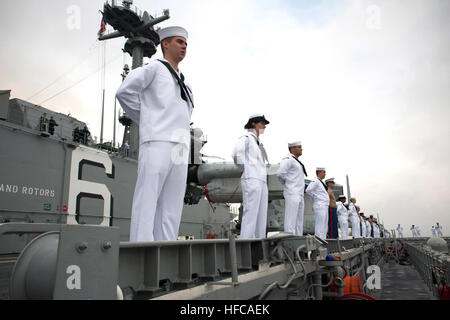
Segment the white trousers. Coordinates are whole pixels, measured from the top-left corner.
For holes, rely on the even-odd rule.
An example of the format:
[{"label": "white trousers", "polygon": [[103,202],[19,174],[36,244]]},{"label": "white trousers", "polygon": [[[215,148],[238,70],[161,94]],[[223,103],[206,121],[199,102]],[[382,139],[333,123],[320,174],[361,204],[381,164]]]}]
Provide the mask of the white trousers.
[{"label": "white trousers", "polygon": [[338,217],[339,226],[341,231],[341,239],[347,239],[348,237],[348,216],[340,215]]},{"label": "white trousers", "polygon": [[187,163],[189,151],[185,145],[176,143],[153,141],[141,145],[139,153],[138,173],[133,202],[130,232],[130,242],[142,242],[172,240],[177,240],[184,202],[187,177]]},{"label": "white trousers", "polygon": [[241,179],[242,190],[243,194],[243,213],[240,238],[245,239],[266,238],[267,211],[268,205],[268,192],[267,183],[261,180],[250,178],[246,179]]},{"label": "white trousers", "polygon": [[292,233],[296,235],[302,236],[303,234],[304,207],[304,198],[300,196],[295,196],[285,195],[285,210],[284,227],[284,231]]},{"label": "white trousers", "polygon": [[437,230],[436,232],[438,237],[443,237],[443,232],[442,234],[441,230]]},{"label": "white trousers", "polygon": [[360,223],[359,218],[355,216],[351,216],[350,219],[350,220],[352,227],[352,236],[355,238],[359,238],[361,237],[360,228]]},{"label": "white trousers", "polygon": [[361,237],[364,237],[365,239],[366,235],[366,226],[364,222],[363,221],[360,225],[361,231]]},{"label": "white trousers", "polygon": [[322,239],[326,239],[328,228],[328,205],[318,204],[313,204],[313,209],[315,216],[315,235],[321,238]]}]

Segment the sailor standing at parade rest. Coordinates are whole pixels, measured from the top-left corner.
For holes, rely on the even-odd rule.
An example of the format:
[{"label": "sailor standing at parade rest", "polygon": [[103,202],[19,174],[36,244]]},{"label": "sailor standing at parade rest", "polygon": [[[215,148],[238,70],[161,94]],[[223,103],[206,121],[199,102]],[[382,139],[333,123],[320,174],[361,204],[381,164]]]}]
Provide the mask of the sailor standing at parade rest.
[{"label": "sailor standing at parade rest", "polygon": [[360,214],[360,207],[356,205],[355,206],[356,210],[358,219],[359,227],[359,237],[362,237],[363,236],[362,233],[361,219]]},{"label": "sailor standing at parade rest", "polygon": [[432,237],[436,237],[436,231],[434,226],[433,225],[431,229],[432,235]]},{"label": "sailor standing at parade rest", "polygon": [[350,200],[349,207],[350,216],[350,220],[352,228],[352,234],[353,238],[360,238],[360,232],[359,219],[357,211],[355,204],[357,199],[352,197]]},{"label": "sailor standing at parade rest", "polygon": [[373,228],[374,238],[380,238],[380,231],[379,226],[376,219],[374,219],[373,226],[372,224]]},{"label": "sailor standing at parade rest", "polygon": [[328,208],[330,203],[330,199],[326,186],[322,180],[326,177],[326,172],[325,168],[319,167],[316,170],[316,178],[310,183],[306,189],[306,193],[308,197],[309,197],[313,204],[313,209],[315,216],[315,235],[323,239],[326,239],[328,228]]},{"label": "sailor standing at parade rest", "polygon": [[417,237],[417,233],[416,229],[414,225],[412,225],[412,227],[410,229],[412,233],[412,237]]},{"label": "sailor standing at parade rest", "polygon": [[187,165],[190,142],[190,124],[193,107],[193,99],[190,87],[178,69],[178,65],[184,58],[186,53],[188,34],[184,28],[178,27],[170,27],[159,30],[164,59],[150,61],[147,65],[135,69],[128,74],[118,91],[116,96],[125,112],[139,127],[139,154],[137,179],[133,201],[130,234],[130,241],[137,242],[168,240],[177,240],[185,193],[187,176]]},{"label": "sailor standing at parade rest", "polygon": [[343,194],[338,197],[337,208],[337,212],[340,230],[341,230],[341,234],[340,238],[344,240],[348,238],[348,221],[349,213],[347,209],[344,204],[346,202],[346,198]]},{"label": "sailor standing at parade rest", "polygon": [[268,198],[266,160],[268,163],[267,154],[258,137],[265,132],[266,125],[270,123],[265,118],[264,114],[255,114],[250,116],[248,121],[244,128],[248,130],[248,133],[240,137],[232,153],[232,158],[241,171],[241,182],[243,197],[243,214],[242,218],[240,238],[243,239],[266,238],[266,231]]},{"label": "sailor standing at parade rest", "polygon": [[304,205],[305,176],[307,176],[306,170],[302,162],[298,159],[302,154],[302,145],[300,141],[291,143],[288,143],[288,147],[290,152],[286,157],[281,160],[280,166],[277,172],[277,176],[280,182],[283,186],[283,193],[285,201],[284,231],[301,236],[303,235]]},{"label": "sailor standing at parade rest", "polygon": [[375,238],[376,238],[377,232],[377,226],[374,218],[372,221],[372,237]]},{"label": "sailor standing at parade rest", "polygon": [[399,225],[401,224],[398,224],[397,231],[399,235],[398,236],[399,238],[403,238],[403,228]]},{"label": "sailor standing at parade rest", "polygon": [[435,230],[436,230],[436,233],[438,237],[443,237],[442,228],[442,226],[438,223],[440,222],[437,222]]},{"label": "sailor standing at parade rest", "polygon": [[361,232],[361,236],[365,238],[367,233],[366,229],[366,225],[365,220],[364,213],[359,213],[360,223]]},{"label": "sailor standing at parade rest", "polygon": [[371,224],[368,216],[366,219],[365,217],[366,231],[366,238],[370,238],[371,236]]}]

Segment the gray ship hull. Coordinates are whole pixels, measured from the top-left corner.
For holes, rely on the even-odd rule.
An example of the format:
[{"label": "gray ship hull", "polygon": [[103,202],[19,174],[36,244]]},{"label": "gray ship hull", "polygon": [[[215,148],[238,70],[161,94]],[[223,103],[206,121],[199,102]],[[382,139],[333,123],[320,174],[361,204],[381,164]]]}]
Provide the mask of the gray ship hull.
[{"label": "gray ship hull", "polygon": [[[0,221],[4,223],[11,222],[77,224],[115,226],[120,228],[120,241],[128,241],[132,202],[137,172],[137,161],[89,147],[52,137],[42,137],[36,130],[24,128],[15,124],[0,120],[0,135],[2,143],[0,154]],[[217,237],[227,237],[226,229],[229,229],[230,211],[228,206],[215,204],[214,214],[207,200],[201,199],[198,205],[185,205],[179,234],[204,239],[208,233],[215,233]],[[0,239],[0,254],[20,251],[29,240],[27,236],[9,235]]]}]

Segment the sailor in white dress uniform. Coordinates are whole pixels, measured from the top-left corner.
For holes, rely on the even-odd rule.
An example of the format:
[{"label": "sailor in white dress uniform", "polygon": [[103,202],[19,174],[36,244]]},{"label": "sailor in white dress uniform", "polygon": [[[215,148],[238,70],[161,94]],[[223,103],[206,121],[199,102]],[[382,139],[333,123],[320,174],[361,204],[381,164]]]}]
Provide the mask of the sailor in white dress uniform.
[{"label": "sailor in white dress uniform", "polygon": [[412,237],[417,237],[418,235],[417,236],[417,231],[414,225],[412,225],[412,227],[410,229],[412,233]]},{"label": "sailor in white dress uniform", "polygon": [[345,206],[344,204],[346,200],[346,199],[345,195],[341,195],[338,197],[337,208],[337,212],[339,225],[341,232],[341,234],[340,239],[344,239],[342,240],[348,239],[348,224],[349,214],[348,210]]},{"label": "sailor in white dress uniform", "polygon": [[368,217],[365,219],[366,229],[366,237],[368,238],[372,237],[371,236],[372,227]]},{"label": "sailor in white dress uniform", "polygon": [[132,70],[125,79],[117,92],[116,96],[125,112],[139,127],[139,135],[140,141],[137,179],[133,201],[130,231],[130,242],[141,242],[171,240],[177,240],[183,206],[186,184],[188,159],[190,140],[190,127],[191,115],[194,107],[193,102],[192,92],[188,83],[184,82],[184,76],[178,71],[178,63],[183,60],[186,53],[188,33],[183,27],[168,27],[159,31],[161,42],[164,54],[164,59],[151,61],[145,66]]},{"label": "sailor in white dress uniform", "polygon": [[397,228],[398,236],[399,238],[403,238],[403,229],[400,225],[399,223]]},{"label": "sailor in white dress uniform", "polygon": [[359,215],[360,221],[361,235],[364,239],[365,238],[367,233],[366,228],[365,218],[364,213],[361,213],[360,211]]},{"label": "sailor in white dress uniform", "polygon": [[306,189],[306,193],[308,197],[309,197],[313,204],[313,209],[315,216],[315,235],[323,239],[326,239],[328,228],[328,209],[330,202],[330,198],[326,186],[322,180],[326,175],[326,169],[319,166],[316,170],[316,178],[310,183]]},{"label": "sailor in white dress uniform", "polygon": [[284,231],[301,236],[303,235],[304,205],[304,194],[305,184],[304,180],[307,175],[305,167],[298,157],[302,155],[302,145],[300,141],[289,143],[288,146],[290,154],[281,160],[280,166],[277,172],[277,176],[283,187],[283,193],[285,201]]},{"label": "sailor in white dress uniform", "polygon": [[350,220],[352,228],[352,234],[353,238],[359,238],[361,237],[360,230],[359,217],[356,208],[355,204],[356,202],[356,198],[351,198],[349,204]]},{"label": "sailor in white dress uniform", "polygon": [[244,128],[248,130],[248,133],[240,137],[232,152],[232,157],[235,164],[241,169],[241,182],[243,197],[243,213],[241,226],[240,239],[266,238],[267,209],[268,205],[267,170],[266,168],[267,154],[259,138],[260,134],[264,133],[265,127],[269,123],[262,114],[255,114],[250,116],[248,122]]},{"label": "sailor in white dress uniform", "polygon": [[436,231],[434,226],[433,225],[431,229],[432,235],[432,237],[436,237]]},{"label": "sailor in white dress uniform", "polygon": [[437,223],[435,228],[437,237],[443,237],[442,228],[442,227],[437,221]]},{"label": "sailor in white dress uniform", "polygon": [[373,226],[373,230],[374,238],[380,238],[380,229],[376,219],[374,219],[374,221],[372,225]]}]

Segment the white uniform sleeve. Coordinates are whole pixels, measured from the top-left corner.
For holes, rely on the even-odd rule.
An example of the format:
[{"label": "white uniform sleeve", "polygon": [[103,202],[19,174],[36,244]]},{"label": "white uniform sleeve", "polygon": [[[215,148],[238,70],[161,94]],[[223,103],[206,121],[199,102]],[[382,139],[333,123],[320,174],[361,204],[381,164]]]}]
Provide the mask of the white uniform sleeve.
[{"label": "white uniform sleeve", "polygon": [[133,70],[129,73],[116,93],[116,97],[124,110],[131,119],[137,124],[139,124],[140,117],[141,101],[140,97],[143,90],[149,86],[152,82],[154,78],[156,73],[153,66],[149,65],[147,66],[138,68]]},{"label": "white uniform sleeve", "polygon": [[339,214],[341,214],[345,216],[346,217],[350,216],[349,215],[349,213],[346,207],[344,206],[346,205],[341,204],[340,206],[339,204],[338,211],[339,209]]},{"label": "white uniform sleeve", "polygon": [[279,180],[283,186],[285,185],[286,177],[288,173],[290,166],[290,161],[286,159],[283,159],[280,164],[280,166],[277,172],[277,176]]},{"label": "white uniform sleeve", "polygon": [[244,171],[245,155],[245,142],[247,138],[245,137],[241,137],[236,144],[232,153],[232,157],[235,164],[241,171]]},{"label": "white uniform sleeve", "polygon": [[305,191],[307,195],[310,199],[312,202],[314,199],[314,192],[316,188],[317,184],[316,181],[312,181],[308,186]]}]

